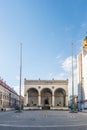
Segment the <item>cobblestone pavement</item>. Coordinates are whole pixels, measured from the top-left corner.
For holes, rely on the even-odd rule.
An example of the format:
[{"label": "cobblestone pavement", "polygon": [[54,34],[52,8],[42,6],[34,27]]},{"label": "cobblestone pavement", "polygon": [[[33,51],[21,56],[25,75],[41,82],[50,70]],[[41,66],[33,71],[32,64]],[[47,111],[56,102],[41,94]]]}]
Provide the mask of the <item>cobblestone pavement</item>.
[{"label": "cobblestone pavement", "polygon": [[21,113],[15,113],[14,111],[11,111],[7,112],[0,112],[0,130],[12,130],[10,129],[15,130],[19,130],[21,126],[21,130],[25,130],[26,127],[26,130],[40,130],[38,129],[43,130],[58,130],[56,129],[61,130],[66,130],[70,129],[71,130],[76,130],[74,129],[79,130],[77,129],[83,130],[87,130],[87,113],[80,113],[82,112],[76,113],[70,113],[67,111],[24,111]]}]

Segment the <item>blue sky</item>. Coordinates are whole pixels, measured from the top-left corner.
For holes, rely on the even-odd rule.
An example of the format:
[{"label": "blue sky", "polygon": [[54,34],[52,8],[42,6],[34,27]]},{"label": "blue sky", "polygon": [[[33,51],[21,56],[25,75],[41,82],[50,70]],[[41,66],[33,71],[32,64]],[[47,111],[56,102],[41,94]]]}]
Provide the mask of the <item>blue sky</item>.
[{"label": "blue sky", "polygon": [[87,0],[0,0],[0,62],[0,75],[4,80],[18,92],[19,80],[19,71],[20,61],[19,63],[20,55],[20,45],[21,41],[23,44],[23,48],[22,46],[23,51],[22,74],[22,87],[24,82],[24,78],[29,79],[53,79],[51,78],[58,79],[65,79],[70,78],[71,72],[71,61],[70,57],[72,52],[71,43],[74,43],[74,67],[76,70],[76,59],[77,55],[81,49],[82,43],[82,41],[86,35],[87,29]]}]

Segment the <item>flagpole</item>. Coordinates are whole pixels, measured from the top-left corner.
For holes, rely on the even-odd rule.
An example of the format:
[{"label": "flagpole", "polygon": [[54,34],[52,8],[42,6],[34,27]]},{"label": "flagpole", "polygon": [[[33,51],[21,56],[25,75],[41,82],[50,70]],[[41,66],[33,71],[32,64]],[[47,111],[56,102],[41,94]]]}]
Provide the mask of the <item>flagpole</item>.
[{"label": "flagpole", "polygon": [[74,92],[74,75],[73,62],[73,42],[72,44],[72,104],[71,111],[74,112],[75,112],[75,105]]},{"label": "flagpole", "polygon": [[19,93],[19,104],[21,107],[21,86],[22,74],[22,43],[20,43],[20,80]]},{"label": "flagpole", "polygon": [[72,97],[74,97],[74,77],[73,64],[73,42],[72,44]]}]

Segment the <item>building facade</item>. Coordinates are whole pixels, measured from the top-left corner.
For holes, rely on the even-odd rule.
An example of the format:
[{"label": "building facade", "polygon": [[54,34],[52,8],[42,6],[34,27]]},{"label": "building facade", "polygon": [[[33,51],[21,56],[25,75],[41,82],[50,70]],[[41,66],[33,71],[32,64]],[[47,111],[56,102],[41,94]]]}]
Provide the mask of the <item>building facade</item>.
[{"label": "building facade", "polygon": [[36,106],[42,106],[49,105],[51,107],[64,107],[68,106],[68,80],[42,80],[38,79],[40,80],[26,80],[25,78],[24,83],[24,105],[27,106],[33,107]]},{"label": "building facade", "polygon": [[83,47],[82,52],[80,52],[77,58],[77,62],[78,74],[78,102],[79,108],[87,108],[87,36],[86,36],[83,43]]},{"label": "building facade", "polygon": [[18,105],[19,96],[18,95],[15,91],[2,80],[0,78],[0,108],[3,108],[1,107],[5,108],[16,107],[14,106]]}]

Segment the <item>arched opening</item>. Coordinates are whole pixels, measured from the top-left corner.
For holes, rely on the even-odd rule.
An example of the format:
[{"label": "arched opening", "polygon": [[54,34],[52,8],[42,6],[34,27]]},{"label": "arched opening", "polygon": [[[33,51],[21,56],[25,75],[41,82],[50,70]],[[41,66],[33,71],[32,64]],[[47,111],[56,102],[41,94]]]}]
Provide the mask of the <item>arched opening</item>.
[{"label": "arched opening", "polygon": [[54,94],[55,100],[55,106],[57,106],[64,107],[65,105],[65,99],[66,93],[64,89],[60,88],[56,90]]},{"label": "arched opening", "polygon": [[42,106],[49,105],[49,107],[52,103],[52,93],[50,89],[48,88],[44,88],[41,92],[41,102]]},{"label": "arched opening", "polygon": [[33,106],[33,107],[38,105],[38,91],[34,88],[32,88],[28,90],[28,106]]}]

